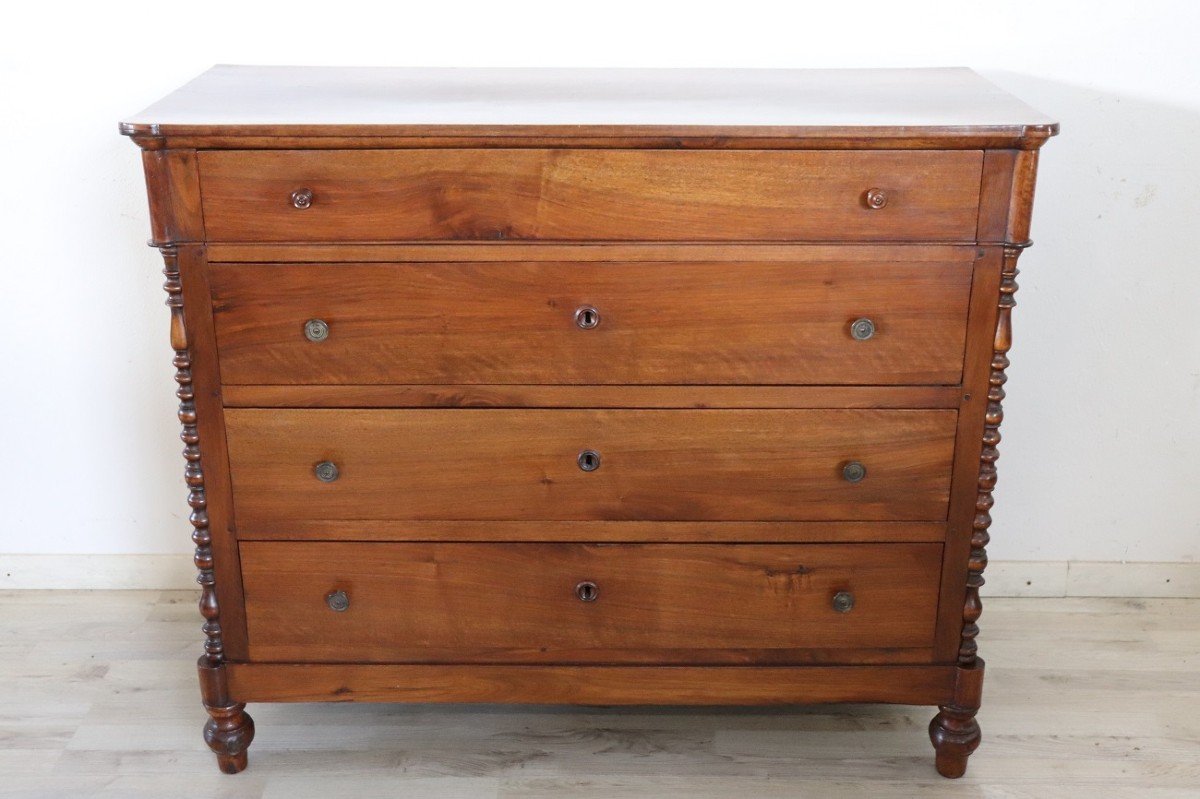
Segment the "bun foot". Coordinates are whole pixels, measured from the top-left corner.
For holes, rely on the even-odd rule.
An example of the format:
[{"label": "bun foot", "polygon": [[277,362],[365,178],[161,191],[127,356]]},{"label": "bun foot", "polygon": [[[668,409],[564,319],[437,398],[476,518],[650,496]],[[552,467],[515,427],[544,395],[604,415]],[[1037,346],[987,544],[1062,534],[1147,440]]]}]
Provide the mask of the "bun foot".
[{"label": "bun foot", "polygon": [[958,669],[953,703],[939,706],[940,711],[931,722],[929,728],[930,739],[935,749],[935,765],[939,774],[947,778],[959,778],[965,774],[969,757],[979,745],[981,740],[981,730],[975,719],[980,703],[984,665],[982,660],[977,660],[974,665]]},{"label": "bun foot", "polygon": [[968,757],[979,745],[981,738],[981,732],[978,725],[970,715],[963,716],[958,708],[951,706],[943,706],[940,713],[932,720],[929,730],[930,737],[935,749],[935,763],[937,771],[941,776],[949,778],[959,778],[965,774]]},{"label": "bun foot", "polygon": [[203,656],[198,665],[203,703],[209,717],[203,728],[204,741],[217,757],[218,766],[222,772],[229,774],[239,773],[247,767],[247,750],[254,737],[254,722],[245,711],[245,704],[231,701],[228,696],[226,675],[223,665],[213,665]]}]

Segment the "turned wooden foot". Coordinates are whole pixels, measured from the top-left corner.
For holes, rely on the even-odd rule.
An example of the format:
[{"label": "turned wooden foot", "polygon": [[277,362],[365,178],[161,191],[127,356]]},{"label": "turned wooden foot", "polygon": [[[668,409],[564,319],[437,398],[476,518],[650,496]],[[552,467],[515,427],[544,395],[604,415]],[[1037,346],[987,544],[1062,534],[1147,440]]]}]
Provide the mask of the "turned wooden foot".
[{"label": "turned wooden foot", "polygon": [[228,696],[226,673],[223,665],[212,665],[206,657],[201,657],[198,666],[203,704],[210,717],[203,729],[204,740],[217,757],[218,766],[223,773],[236,774],[247,767],[247,750],[254,736],[254,722],[245,711],[245,704],[231,701]]},{"label": "turned wooden foot", "polygon": [[964,775],[969,757],[979,745],[982,731],[974,718],[980,706],[984,662],[977,659],[973,666],[958,669],[953,703],[940,706],[940,711],[930,723],[929,734],[936,753],[935,763],[938,773],[947,778],[957,778]]}]

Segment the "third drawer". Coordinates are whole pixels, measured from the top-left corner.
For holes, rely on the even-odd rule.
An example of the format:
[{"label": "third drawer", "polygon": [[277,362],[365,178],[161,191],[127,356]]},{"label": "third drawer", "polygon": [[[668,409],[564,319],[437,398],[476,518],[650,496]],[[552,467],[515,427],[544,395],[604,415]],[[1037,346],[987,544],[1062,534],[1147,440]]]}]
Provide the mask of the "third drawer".
[{"label": "third drawer", "polygon": [[934,521],[946,518],[957,416],[956,410],[830,410],[354,409],[229,409],[225,413],[236,522],[240,530],[318,520],[795,520]]}]

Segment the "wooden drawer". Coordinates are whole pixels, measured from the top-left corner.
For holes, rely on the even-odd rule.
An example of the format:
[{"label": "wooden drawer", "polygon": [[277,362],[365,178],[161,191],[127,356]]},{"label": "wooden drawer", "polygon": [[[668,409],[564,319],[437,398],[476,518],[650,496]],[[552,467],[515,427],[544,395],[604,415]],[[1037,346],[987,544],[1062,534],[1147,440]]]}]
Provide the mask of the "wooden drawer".
[{"label": "wooden drawer", "polygon": [[[974,250],[957,261],[887,262],[885,252],[873,261],[655,263],[587,262],[311,264],[214,264],[210,272],[221,373],[225,384],[826,384],[954,384],[960,382]],[[327,323],[327,337],[315,342],[305,337],[305,323],[312,318]],[[869,327],[852,336],[854,322],[866,319]]]},{"label": "wooden drawer", "polygon": [[[236,520],[239,529],[251,531],[255,524],[328,519],[761,520],[942,520],[946,513],[957,411],[949,410],[484,410],[473,409],[335,410],[229,408],[225,414]],[[335,463],[339,476],[324,483],[315,474],[316,463]],[[584,472],[578,460],[587,449],[599,453],[599,468]],[[865,466],[866,478],[850,483],[843,474],[850,461]]]},{"label": "wooden drawer", "polygon": [[[942,553],[941,544],[839,545],[524,544],[348,543],[243,542],[240,546],[251,659],[293,661],[450,662],[486,661],[621,662],[844,662],[871,657],[861,650],[887,650],[890,661],[930,660]],[[339,612],[330,608],[329,595],[344,591],[349,606]],[[848,594],[851,608],[835,609],[835,595]],[[583,601],[585,582],[594,585],[594,600]]]},{"label": "wooden drawer", "polygon": [[[197,154],[206,238],[211,241],[555,240],[750,241],[974,241],[982,166],[982,151],[767,151],[524,149],[412,149],[339,151],[201,151]],[[298,209],[293,193],[309,189],[312,201]],[[886,203],[876,209],[866,198],[871,189]]]}]

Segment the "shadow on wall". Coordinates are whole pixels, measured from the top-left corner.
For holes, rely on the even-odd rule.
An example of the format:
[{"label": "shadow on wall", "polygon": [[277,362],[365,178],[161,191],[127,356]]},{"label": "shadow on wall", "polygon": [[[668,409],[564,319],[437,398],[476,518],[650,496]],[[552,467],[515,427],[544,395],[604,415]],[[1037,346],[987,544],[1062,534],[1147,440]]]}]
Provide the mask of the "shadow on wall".
[{"label": "shadow on wall", "polygon": [[988,77],[1061,122],[1063,132],[1042,150],[1032,235],[1036,245],[1022,257],[1004,434],[992,554],[997,559],[1044,560],[1185,560],[1200,560],[1200,460],[1193,457],[1200,441],[1200,201],[1200,110],[999,71]]}]

